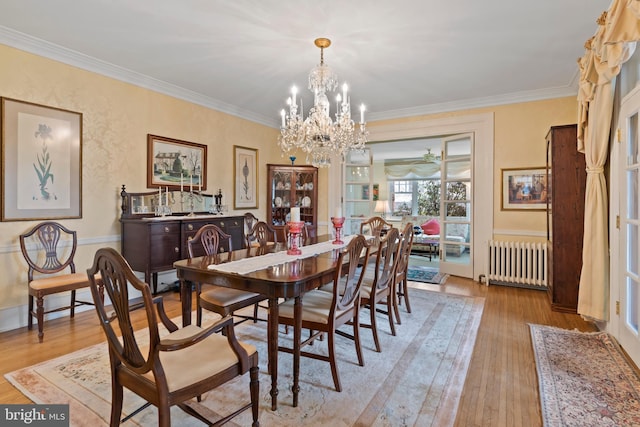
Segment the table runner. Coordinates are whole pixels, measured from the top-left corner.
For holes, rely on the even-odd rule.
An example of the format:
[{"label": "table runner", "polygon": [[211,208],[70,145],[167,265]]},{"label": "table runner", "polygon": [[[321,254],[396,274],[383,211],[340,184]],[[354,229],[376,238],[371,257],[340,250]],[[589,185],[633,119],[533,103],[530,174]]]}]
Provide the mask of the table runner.
[{"label": "table runner", "polygon": [[300,247],[301,254],[297,255],[291,255],[287,254],[286,250],[254,257],[245,258],[238,260],[220,264],[213,264],[208,266],[208,269],[217,271],[244,274],[263,269],[288,262],[310,257],[336,249],[340,249],[347,245],[355,235],[343,237],[344,244],[334,244],[330,241]]}]

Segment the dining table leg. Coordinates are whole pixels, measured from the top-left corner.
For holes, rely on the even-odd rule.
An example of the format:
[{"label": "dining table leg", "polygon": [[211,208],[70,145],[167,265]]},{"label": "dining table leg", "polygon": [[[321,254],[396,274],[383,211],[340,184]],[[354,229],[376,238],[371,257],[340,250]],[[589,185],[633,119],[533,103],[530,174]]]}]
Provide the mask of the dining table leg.
[{"label": "dining table leg", "polygon": [[277,382],[278,368],[277,370],[278,360],[278,319],[279,313],[278,298],[269,298],[268,304],[269,308],[269,315],[267,320],[268,326],[268,371],[271,376],[271,391],[272,405],[271,410],[276,411],[278,403],[277,400],[278,393]]},{"label": "dining table leg", "polygon": [[299,379],[301,348],[300,346],[302,334],[302,296],[296,296],[294,303],[294,333],[293,356],[293,384],[292,388],[293,396],[293,407],[298,407],[298,397],[300,389],[299,384]]},{"label": "dining table leg", "polygon": [[180,289],[181,301],[182,313],[183,327],[190,325],[192,320],[192,289],[191,282],[180,278]]}]

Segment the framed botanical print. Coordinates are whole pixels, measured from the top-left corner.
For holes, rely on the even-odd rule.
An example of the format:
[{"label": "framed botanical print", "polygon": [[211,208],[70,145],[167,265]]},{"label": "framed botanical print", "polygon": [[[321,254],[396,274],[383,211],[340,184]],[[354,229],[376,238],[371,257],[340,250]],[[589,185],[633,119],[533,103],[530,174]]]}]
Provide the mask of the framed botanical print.
[{"label": "framed botanical print", "polygon": [[78,218],[82,218],[82,113],[1,97],[2,137],[2,221]]},{"label": "framed botanical print", "polygon": [[234,209],[241,209],[258,208],[258,150],[251,148],[234,145]]}]

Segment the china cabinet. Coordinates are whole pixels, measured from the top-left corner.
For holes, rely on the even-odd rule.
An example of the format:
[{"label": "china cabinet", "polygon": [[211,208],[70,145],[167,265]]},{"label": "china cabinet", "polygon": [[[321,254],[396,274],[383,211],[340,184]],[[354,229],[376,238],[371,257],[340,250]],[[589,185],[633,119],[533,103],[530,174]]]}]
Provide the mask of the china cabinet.
[{"label": "china cabinet", "polygon": [[318,194],[317,182],[318,178],[318,169],[312,166],[302,165],[301,166],[268,164],[268,180],[267,222],[276,228],[280,239],[284,242],[284,227],[290,219],[291,207],[300,207],[300,221],[304,222],[310,232],[315,233],[317,228]]},{"label": "china cabinet", "polygon": [[[213,203],[215,196],[202,193],[181,193],[177,191],[164,193],[154,192],[128,193],[123,185],[121,193],[121,253],[134,271],[143,272],[147,283],[152,285],[153,293],[157,292],[157,277],[159,272],[174,270],[173,265],[175,261],[188,258],[187,242],[204,224],[214,224],[232,236],[231,241],[233,249],[245,248],[244,229],[244,217],[223,215],[221,205]],[[223,244],[223,251],[229,250],[228,245]],[[185,211],[180,211],[185,206],[189,208]],[[205,254],[195,252],[196,256]],[[157,207],[165,207],[164,211]]]},{"label": "china cabinet", "polygon": [[577,152],[577,125],[552,126],[546,138],[547,146],[547,227],[548,251],[547,274],[548,292],[553,311],[576,312],[582,263],[584,209],[586,178],[584,154]]},{"label": "china cabinet", "polygon": [[344,233],[348,235],[352,234],[356,234],[360,232],[360,223],[371,216],[371,212],[373,199],[372,170],[372,158],[369,148],[359,151],[352,151],[347,154],[344,167],[344,187],[343,200],[344,208],[343,215],[345,216]]}]

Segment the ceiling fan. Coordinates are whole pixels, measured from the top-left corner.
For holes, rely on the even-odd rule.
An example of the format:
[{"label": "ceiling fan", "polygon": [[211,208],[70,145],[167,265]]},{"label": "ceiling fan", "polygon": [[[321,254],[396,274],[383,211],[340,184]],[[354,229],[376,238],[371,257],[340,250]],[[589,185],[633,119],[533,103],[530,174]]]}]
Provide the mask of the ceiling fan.
[{"label": "ceiling fan", "polygon": [[427,148],[427,153],[423,155],[423,159],[425,163],[440,163],[441,158],[439,157],[441,156],[437,156],[431,152],[431,148]]}]

